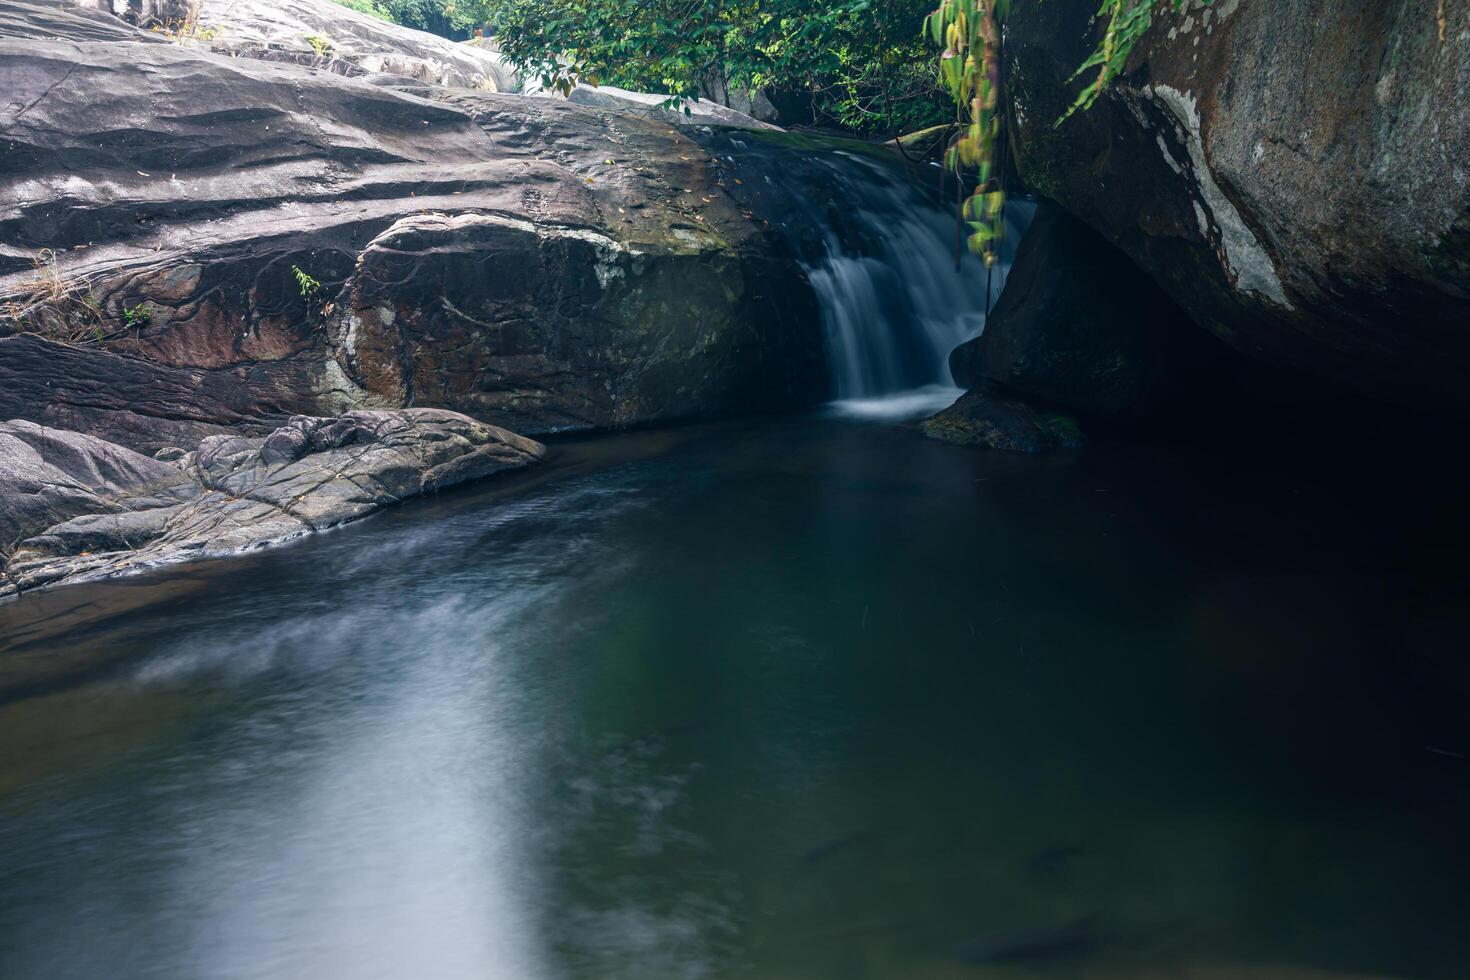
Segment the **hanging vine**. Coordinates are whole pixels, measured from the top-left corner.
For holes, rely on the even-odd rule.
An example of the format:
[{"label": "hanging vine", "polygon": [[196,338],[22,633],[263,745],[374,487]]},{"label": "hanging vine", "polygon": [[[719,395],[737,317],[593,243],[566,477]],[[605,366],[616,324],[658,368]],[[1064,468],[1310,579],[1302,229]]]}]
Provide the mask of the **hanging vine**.
[{"label": "hanging vine", "polygon": [[[925,18],[924,30],[932,42],[941,48],[939,82],[956,105],[955,133],[945,154],[945,163],[961,187],[967,176],[976,182],[969,197],[959,192],[959,230],[965,244],[991,267],[996,261],[996,244],[1004,234],[1005,181],[997,166],[1003,82],[1002,71],[1003,25],[1012,0],[940,0],[939,6]],[[1070,78],[1071,82],[1097,71],[1056,124],[1060,125],[1074,113],[1091,107],[1113,80],[1123,73],[1133,48],[1151,26],[1154,8],[1161,0],[1103,0],[1095,17],[1107,24],[1098,46]],[[1192,2],[1203,8],[1214,0],[1164,0],[1177,11]]]},{"label": "hanging vine", "polygon": [[960,190],[960,230],[970,250],[982,256],[988,267],[996,261],[995,244],[1003,235],[1004,189],[995,163],[999,128],[1001,26],[1010,0],[941,0],[940,6],[926,18],[925,29],[933,42],[944,47],[940,59],[940,82],[956,105],[956,130],[945,155],[945,166],[954,172],[959,188],[966,173],[974,175],[976,187],[967,199]]}]

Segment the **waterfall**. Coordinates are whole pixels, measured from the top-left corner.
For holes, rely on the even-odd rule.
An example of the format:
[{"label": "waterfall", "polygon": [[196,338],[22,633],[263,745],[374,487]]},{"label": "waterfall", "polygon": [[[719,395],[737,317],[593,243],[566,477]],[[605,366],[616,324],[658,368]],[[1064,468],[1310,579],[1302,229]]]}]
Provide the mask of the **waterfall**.
[{"label": "waterfall", "polygon": [[837,411],[847,414],[883,416],[915,415],[945,407],[959,395],[947,366],[951,350],[982,332],[985,319],[987,280],[993,301],[997,298],[1019,241],[1030,222],[1035,204],[1015,200],[1007,203],[1006,234],[990,274],[980,259],[966,252],[956,270],[954,210],[939,206],[936,192],[918,186],[891,169],[851,153],[829,153],[827,162],[852,209],[850,220],[859,232],[857,243],[829,228],[823,254],[808,256],[806,270],[819,301]]}]

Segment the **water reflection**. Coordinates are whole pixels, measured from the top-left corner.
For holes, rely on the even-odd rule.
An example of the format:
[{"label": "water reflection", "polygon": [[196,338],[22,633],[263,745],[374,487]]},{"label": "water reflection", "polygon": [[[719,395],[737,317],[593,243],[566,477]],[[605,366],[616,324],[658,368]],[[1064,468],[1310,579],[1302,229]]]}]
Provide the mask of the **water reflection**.
[{"label": "water reflection", "polygon": [[[534,829],[521,812],[516,776],[526,761],[514,734],[516,679],[506,665],[507,645],[494,637],[518,611],[513,604],[487,607],[446,599],[421,608],[362,618],[342,614],[301,620],[262,638],[264,649],[221,668],[227,673],[302,668],[339,688],[324,699],[279,691],[231,739],[230,778],[213,793],[233,798],[267,797],[270,812],[215,831],[168,886],[179,894],[205,896],[193,944],[211,976],[459,976],[533,978],[542,975],[527,897],[535,872],[526,862]],[[307,764],[283,766],[275,754],[282,744],[296,745]],[[372,684],[352,683],[370,667]],[[337,658],[357,661],[345,670]]]}]

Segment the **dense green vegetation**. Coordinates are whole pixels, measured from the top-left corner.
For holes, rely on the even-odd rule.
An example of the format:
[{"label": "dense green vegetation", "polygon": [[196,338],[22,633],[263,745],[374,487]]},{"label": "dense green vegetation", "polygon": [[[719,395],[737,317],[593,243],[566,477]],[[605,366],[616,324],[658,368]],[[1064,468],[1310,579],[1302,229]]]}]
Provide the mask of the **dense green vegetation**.
[{"label": "dense green vegetation", "polygon": [[452,0],[334,0],[342,6],[392,22],[453,38],[465,37],[480,24],[481,12],[473,2],[461,13]]},{"label": "dense green vegetation", "polygon": [[818,5],[806,0],[495,0],[477,0],[485,7],[486,19],[508,57],[528,75],[551,87],[567,87],[579,79],[598,80],[681,99],[721,94],[722,89],[761,90],[790,97],[811,114],[810,122],[836,124],[864,135],[886,135],[939,121],[944,111],[943,94],[936,89],[932,60],[917,29],[931,0],[836,0]]},{"label": "dense green vegetation", "polygon": [[936,84],[933,56],[919,30],[933,0],[837,0],[819,5],[806,0],[346,0],[349,6],[421,28],[432,12],[456,30],[478,28],[494,36],[509,60],[528,78],[550,88],[568,88],[580,80],[663,94],[675,101],[699,97],[721,98],[727,90],[762,90],[779,100],[784,110],[817,125],[837,126],[861,135],[886,137],[943,121],[950,114],[944,93]]}]

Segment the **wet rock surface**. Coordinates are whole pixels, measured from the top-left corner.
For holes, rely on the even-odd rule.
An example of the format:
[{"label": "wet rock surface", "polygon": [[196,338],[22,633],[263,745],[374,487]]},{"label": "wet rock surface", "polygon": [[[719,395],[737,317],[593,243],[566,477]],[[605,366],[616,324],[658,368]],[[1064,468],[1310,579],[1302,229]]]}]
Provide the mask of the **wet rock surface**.
[{"label": "wet rock surface", "polygon": [[0,418],[11,418],[0,440],[9,468],[0,485],[0,532],[6,593],[251,547],[357,518],[386,504],[536,460],[542,447],[497,425],[530,432],[611,427],[804,404],[821,397],[826,382],[814,296],[790,247],[728,195],[709,151],[636,100],[599,108],[496,92],[514,84],[495,53],[378,22],[326,1],[205,3],[196,20],[179,20],[180,4],[144,3],[129,22],[84,5],[0,1]]},{"label": "wet rock surface", "polygon": [[15,419],[0,425],[0,545],[8,556],[19,543],[46,529],[86,514],[115,514],[123,511],[122,499],[162,501],[188,495],[188,481],[177,468],[96,438]]},{"label": "wet rock surface", "polygon": [[1086,439],[1074,419],[1060,411],[1043,409],[990,385],[984,385],[970,390],[949,408],[919,423],[919,430],[929,437],[963,446],[1029,453],[1084,446]]},{"label": "wet rock surface", "polygon": [[4,537],[0,595],[65,582],[89,581],[155,566],[223,554],[272,543],[358,519],[390,504],[538,461],[545,452],[541,444],[449,411],[407,408],[399,411],[355,411],[335,418],[297,417],[265,436],[209,435],[180,458],[176,449],[160,453],[169,463],[89,436],[16,420],[0,425],[0,530]]}]

